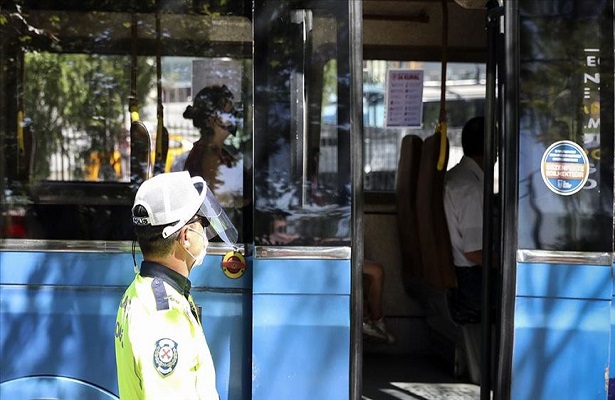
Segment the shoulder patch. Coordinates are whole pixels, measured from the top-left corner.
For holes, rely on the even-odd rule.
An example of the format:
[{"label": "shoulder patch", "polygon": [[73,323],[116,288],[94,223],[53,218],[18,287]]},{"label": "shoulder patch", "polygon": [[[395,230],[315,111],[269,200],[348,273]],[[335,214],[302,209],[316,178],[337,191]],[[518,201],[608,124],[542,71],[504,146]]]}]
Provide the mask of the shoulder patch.
[{"label": "shoulder patch", "polygon": [[164,377],[165,377],[172,373],[178,362],[178,349],[177,351],[178,344],[171,339],[167,338],[157,340],[153,356],[153,362],[156,370]]},{"label": "shoulder patch", "polygon": [[155,277],[152,282],[152,288],[154,295],[156,303],[156,307],[158,311],[163,310],[169,310],[169,303],[167,294],[165,286],[163,280],[158,277]]}]

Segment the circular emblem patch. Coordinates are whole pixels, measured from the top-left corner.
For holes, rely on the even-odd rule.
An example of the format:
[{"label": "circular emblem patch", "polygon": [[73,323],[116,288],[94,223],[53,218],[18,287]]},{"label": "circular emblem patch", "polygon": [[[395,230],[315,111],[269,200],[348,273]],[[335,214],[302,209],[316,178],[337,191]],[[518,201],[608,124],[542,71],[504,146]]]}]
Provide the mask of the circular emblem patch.
[{"label": "circular emblem patch", "polygon": [[573,141],[563,140],[552,144],[544,153],[541,164],[541,171],[543,179],[547,187],[553,192],[560,195],[571,195],[581,190],[584,186],[588,179],[589,173],[589,162],[586,154],[582,147]]},{"label": "circular emblem patch", "polygon": [[172,373],[178,362],[178,352],[177,350],[178,344],[170,338],[164,338],[157,341],[153,356],[154,367],[164,377]]},{"label": "circular emblem patch", "polygon": [[231,251],[226,254],[223,259],[221,266],[226,276],[233,279],[236,279],[240,277],[244,274],[246,266],[245,259],[242,254],[236,251]]}]

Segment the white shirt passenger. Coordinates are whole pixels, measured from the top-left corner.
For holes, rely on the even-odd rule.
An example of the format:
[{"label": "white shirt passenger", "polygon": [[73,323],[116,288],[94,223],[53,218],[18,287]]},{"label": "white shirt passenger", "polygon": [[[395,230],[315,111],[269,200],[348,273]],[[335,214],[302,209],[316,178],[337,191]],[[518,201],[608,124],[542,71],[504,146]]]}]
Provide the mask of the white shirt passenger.
[{"label": "white shirt passenger", "polygon": [[451,241],[454,265],[458,267],[467,267],[476,265],[465,257],[465,253],[482,250],[483,193],[483,171],[476,162],[467,156],[463,156],[459,163],[445,174],[444,205]]}]

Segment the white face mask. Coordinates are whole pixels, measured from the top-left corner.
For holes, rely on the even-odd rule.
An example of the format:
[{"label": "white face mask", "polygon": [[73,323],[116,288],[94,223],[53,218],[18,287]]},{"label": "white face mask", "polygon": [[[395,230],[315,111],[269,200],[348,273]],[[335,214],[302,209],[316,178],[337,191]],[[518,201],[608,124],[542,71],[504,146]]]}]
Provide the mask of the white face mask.
[{"label": "white face mask", "polygon": [[208,242],[208,241],[204,233],[198,232],[197,230],[190,228],[187,229],[191,231],[192,231],[199,235],[202,239],[203,241],[203,245],[201,251],[196,256],[194,255],[186,248],[186,252],[194,259],[194,262],[191,268],[201,265],[207,252],[206,249]]}]

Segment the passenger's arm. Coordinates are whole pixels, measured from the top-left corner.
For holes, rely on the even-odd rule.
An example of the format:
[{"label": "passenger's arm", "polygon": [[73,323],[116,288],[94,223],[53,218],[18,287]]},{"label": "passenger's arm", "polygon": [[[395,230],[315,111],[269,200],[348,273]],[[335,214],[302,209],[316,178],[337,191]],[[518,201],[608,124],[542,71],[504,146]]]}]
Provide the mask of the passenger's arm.
[{"label": "passenger's arm", "polygon": [[483,264],[482,256],[483,254],[482,250],[477,250],[475,251],[465,252],[464,254],[466,258],[474,264],[477,265],[482,266]]}]

